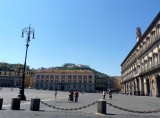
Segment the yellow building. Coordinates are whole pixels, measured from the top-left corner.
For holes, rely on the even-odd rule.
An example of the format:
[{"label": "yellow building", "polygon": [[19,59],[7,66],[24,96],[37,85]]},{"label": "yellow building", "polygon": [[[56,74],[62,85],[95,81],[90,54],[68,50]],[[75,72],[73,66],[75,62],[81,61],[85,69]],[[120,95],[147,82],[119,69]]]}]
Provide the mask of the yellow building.
[{"label": "yellow building", "polygon": [[[23,70],[23,65],[21,64],[12,64],[1,62],[0,65],[0,86],[5,87],[19,87],[21,85]],[[29,66],[26,66],[26,70],[30,69],[29,68]],[[28,75],[27,76],[28,78]]]}]

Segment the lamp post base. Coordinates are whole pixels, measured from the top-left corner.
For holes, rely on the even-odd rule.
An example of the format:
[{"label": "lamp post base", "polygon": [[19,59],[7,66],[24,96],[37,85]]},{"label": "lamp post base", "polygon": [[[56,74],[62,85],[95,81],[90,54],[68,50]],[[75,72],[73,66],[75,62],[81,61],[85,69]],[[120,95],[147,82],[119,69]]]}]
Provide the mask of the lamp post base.
[{"label": "lamp post base", "polygon": [[26,96],[23,94],[19,94],[18,97],[22,100],[26,100]]}]

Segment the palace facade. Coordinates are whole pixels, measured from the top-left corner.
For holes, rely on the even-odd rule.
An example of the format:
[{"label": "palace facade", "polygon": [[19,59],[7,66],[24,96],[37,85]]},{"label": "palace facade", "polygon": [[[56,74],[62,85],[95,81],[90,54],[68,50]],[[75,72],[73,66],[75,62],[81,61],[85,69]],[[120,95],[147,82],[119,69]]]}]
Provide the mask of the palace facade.
[{"label": "palace facade", "polygon": [[43,70],[45,71],[39,70],[41,71],[35,71],[34,84],[34,88],[37,89],[43,89],[54,90],[69,91],[74,90],[90,92],[94,92],[95,90],[95,75],[92,71],[86,70]]},{"label": "palace facade", "polygon": [[121,66],[121,70],[122,78],[121,82],[122,86],[122,93],[134,95],[156,96],[160,96],[160,11],[155,18],[153,20],[142,36],[140,28],[137,28],[136,30],[137,38],[136,36],[137,42],[133,48],[129,53],[122,63]]}]

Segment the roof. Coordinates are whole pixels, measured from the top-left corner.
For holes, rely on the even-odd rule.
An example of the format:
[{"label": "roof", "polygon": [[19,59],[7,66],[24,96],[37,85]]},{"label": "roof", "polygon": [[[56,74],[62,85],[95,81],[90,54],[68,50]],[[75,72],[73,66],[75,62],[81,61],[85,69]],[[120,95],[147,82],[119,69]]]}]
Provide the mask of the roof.
[{"label": "roof", "polygon": [[153,28],[155,23],[160,19],[160,12],[158,12],[158,13],[154,19],[144,33],[141,37],[140,39],[135,45],[129,53],[121,64],[121,67],[124,63],[134,51],[137,47],[139,44],[140,46],[140,44],[143,40],[148,34],[152,28]]},{"label": "roof", "polygon": [[89,70],[50,70],[42,71],[44,70],[40,71],[35,71],[35,75],[37,73],[51,73],[64,74],[62,73],[66,74],[67,72],[67,74],[74,73],[80,73],[85,74],[83,73],[89,74],[93,74],[95,73]]}]

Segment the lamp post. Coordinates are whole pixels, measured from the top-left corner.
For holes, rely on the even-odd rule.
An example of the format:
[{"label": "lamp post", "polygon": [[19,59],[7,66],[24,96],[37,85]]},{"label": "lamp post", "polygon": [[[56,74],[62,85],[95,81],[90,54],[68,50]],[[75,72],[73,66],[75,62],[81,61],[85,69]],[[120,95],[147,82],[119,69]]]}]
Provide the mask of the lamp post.
[{"label": "lamp post", "polygon": [[26,72],[26,67],[27,53],[29,45],[30,40],[30,36],[32,33],[33,37],[32,36],[33,40],[35,38],[34,35],[35,32],[34,29],[30,27],[30,24],[29,27],[25,27],[22,31],[22,37],[21,35],[22,39],[24,37],[24,33],[28,34],[27,35],[27,39],[26,40],[27,44],[26,45],[26,49],[25,60],[23,70],[23,74],[22,78],[23,76],[22,81],[20,88],[20,91],[18,97],[22,100],[26,100],[26,97],[24,93],[25,79],[25,72],[26,74],[25,70]]},{"label": "lamp post", "polygon": [[109,90],[109,76],[108,78],[108,92]]}]

